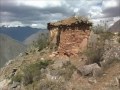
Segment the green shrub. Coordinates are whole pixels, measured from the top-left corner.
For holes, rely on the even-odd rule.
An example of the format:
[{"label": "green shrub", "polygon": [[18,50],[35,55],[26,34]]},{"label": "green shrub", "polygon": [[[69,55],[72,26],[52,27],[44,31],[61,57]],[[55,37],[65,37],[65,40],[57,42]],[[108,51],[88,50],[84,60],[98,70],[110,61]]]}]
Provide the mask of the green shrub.
[{"label": "green shrub", "polygon": [[12,81],[17,82],[21,82],[22,80],[22,75],[20,74],[15,75],[13,78],[12,76]]},{"label": "green shrub", "polygon": [[99,34],[101,39],[105,41],[106,39],[109,40],[112,38],[113,38],[113,36],[114,34],[110,32],[107,31]]},{"label": "green shrub", "polygon": [[120,43],[120,36],[118,39],[118,43]]},{"label": "green shrub", "polygon": [[98,63],[102,60],[103,52],[104,54],[104,49],[105,41],[108,40],[112,39],[114,34],[106,30],[108,29],[104,26],[100,25],[99,25],[95,27],[94,26],[93,30],[95,34],[99,36],[98,40],[92,44],[89,43],[88,46],[88,48],[85,52],[86,56],[87,54],[88,60],[86,64],[96,63],[100,64]]},{"label": "green shrub", "polygon": [[118,32],[118,40],[117,40],[119,44],[120,42],[120,32]]},{"label": "green shrub", "polygon": [[120,32],[118,32],[118,36],[120,36]]},{"label": "green shrub", "polygon": [[99,25],[92,28],[92,29],[95,34],[103,33],[104,31],[104,27]]},{"label": "green shrub", "polygon": [[69,60],[67,63],[63,65],[63,67],[58,70],[58,75],[59,75],[65,78],[66,81],[70,80],[71,77],[73,73],[76,69],[75,66],[73,66],[70,62]]},{"label": "green shrub", "polygon": [[109,39],[111,39],[112,38],[114,34],[111,32],[109,32],[107,26],[106,28],[106,24],[104,25],[98,25],[93,27],[92,29],[95,34],[100,35],[100,38],[104,40]]},{"label": "green shrub", "polygon": [[33,42],[33,44],[34,46],[39,48],[39,52],[40,51],[47,47],[49,43],[48,40],[48,34],[42,34],[40,35],[39,36],[39,37],[37,41],[35,42]]},{"label": "green shrub", "polygon": [[108,29],[107,23],[100,23],[102,24],[98,24],[97,26],[92,27],[92,29],[95,34],[99,34],[107,31]]},{"label": "green shrub", "polygon": [[84,53],[87,55],[88,59],[89,60],[85,63],[88,64],[96,63],[101,64],[98,62],[102,61],[103,52],[104,48],[98,46],[98,48],[90,48]]},{"label": "green shrub", "polygon": [[23,73],[24,73],[23,77],[24,83],[23,81],[24,85],[27,85],[33,83],[34,79],[37,81],[38,80],[41,78],[41,71],[39,71],[43,68],[44,70],[48,65],[52,63],[52,61],[50,60],[43,60],[45,61],[40,61],[33,64],[31,64],[27,66],[23,69]]},{"label": "green shrub", "polygon": [[92,44],[88,45],[88,47],[86,51],[85,52],[86,57],[87,55],[88,61],[87,60],[86,64],[98,63],[98,65],[101,60],[102,62],[102,58],[104,51],[105,39],[104,41],[103,36],[101,39],[101,37],[95,42],[93,43],[95,44]]},{"label": "green shrub", "polygon": [[46,79],[42,81],[41,81],[35,90],[66,90],[65,87],[64,82],[58,81],[51,81]]}]

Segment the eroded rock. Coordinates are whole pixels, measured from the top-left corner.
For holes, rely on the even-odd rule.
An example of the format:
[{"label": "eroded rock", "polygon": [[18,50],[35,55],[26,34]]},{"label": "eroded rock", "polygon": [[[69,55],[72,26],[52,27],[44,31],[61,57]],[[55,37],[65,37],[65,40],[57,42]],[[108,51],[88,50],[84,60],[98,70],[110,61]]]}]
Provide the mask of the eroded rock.
[{"label": "eroded rock", "polygon": [[68,63],[69,62],[69,58],[60,58],[57,60],[55,60],[54,64],[51,66],[56,69],[57,68],[61,68],[63,65]]},{"label": "eroded rock", "polygon": [[95,64],[86,65],[79,68],[79,72],[80,71],[82,75],[86,76],[87,75],[92,74],[92,76],[96,77],[101,75],[102,74],[102,70],[100,66],[97,65],[99,64],[93,63]]}]

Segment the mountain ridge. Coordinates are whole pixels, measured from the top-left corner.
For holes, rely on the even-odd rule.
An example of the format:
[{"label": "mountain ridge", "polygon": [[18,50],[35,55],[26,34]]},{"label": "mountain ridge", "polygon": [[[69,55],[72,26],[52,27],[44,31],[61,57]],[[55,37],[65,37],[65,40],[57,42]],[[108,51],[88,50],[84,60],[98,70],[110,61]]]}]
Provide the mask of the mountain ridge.
[{"label": "mountain ridge", "polygon": [[26,38],[35,33],[39,31],[43,32],[42,31],[46,29],[37,28],[33,28],[28,26],[24,27],[19,27],[21,26],[17,27],[6,27],[2,26],[1,28],[0,26],[0,33],[6,34],[7,35],[11,37],[16,40],[23,42]]},{"label": "mountain ridge", "polygon": [[1,34],[0,32],[0,67],[4,66],[5,63],[9,61],[9,60],[14,58],[18,55],[26,50],[26,46],[24,45],[20,42],[16,40],[15,40],[12,38],[4,34]]},{"label": "mountain ridge", "polygon": [[32,42],[35,42],[39,39],[40,35],[44,34],[44,35],[48,33],[48,31],[46,30],[42,31],[44,32],[39,31],[33,34],[26,38],[23,42],[25,45],[30,45],[34,43]]},{"label": "mountain ridge", "polygon": [[109,31],[114,32],[120,32],[120,19],[114,23],[109,29]]}]

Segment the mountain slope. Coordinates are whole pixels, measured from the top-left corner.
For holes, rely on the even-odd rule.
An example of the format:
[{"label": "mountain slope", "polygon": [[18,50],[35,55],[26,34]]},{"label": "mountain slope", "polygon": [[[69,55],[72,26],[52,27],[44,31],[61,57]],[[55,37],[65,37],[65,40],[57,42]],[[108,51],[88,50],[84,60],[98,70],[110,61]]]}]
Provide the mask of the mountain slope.
[{"label": "mountain slope", "polygon": [[13,38],[14,39],[22,42],[23,41],[28,37],[33,34],[39,31],[41,31],[42,33],[43,29],[33,28],[25,26],[27,27],[19,27],[21,26],[17,27],[6,27],[2,26],[1,28],[0,26],[0,33],[3,33]]},{"label": "mountain slope", "polygon": [[120,32],[120,20],[119,20],[113,24],[109,29],[109,31],[116,32]]},{"label": "mountain slope", "polygon": [[49,33],[48,32],[48,30],[44,30],[41,32],[42,31],[38,31],[38,32],[31,35],[22,42],[26,45],[29,45],[33,43],[33,41],[37,41],[39,39],[40,35],[45,34]]},{"label": "mountain slope", "polygon": [[2,34],[0,34],[0,67],[2,67],[5,63],[11,59],[12,59],[18,55],[22,52],[25,51],[26,47],[24,45],[17,41],[6,35]]},{"label": "mountain slope", "polygon": [[[49,50],[51,49],[46,48],[42,51],[38,51],[30,52],[26,55],[19,57],[15,60],[11,61],[13,63],[10,63],[4,67],[0,70],[0,90],[98,90],[96,89],[103,90],[120,90],[120,82],[119,84],[120,76],[120,43],[115,38],[119,36],[115,34],[110,40],[106,39],[104,43],[104,47],[102,48],[104,51],[102,56],[103,60],[99,61],[98,60],[100,58],[96,58],[99,63],[100,61],[100,66],[96,63],[94,62],[86,64],[86,60],[87,61],[91,59],[88,57],[87,58],[85,53],[79,54],[79,57],[71,57],[63,56],[55,54],[55,52],[50,52]],[[91,44],[89,45],[97,45],[99,48],[98,40],[102,38],[102,34],[101,36],[97,38],[94,40],[89,40]],[[93,35],[97,37],[97,34],[92,33],[89,35]],[[91,53],[93,53],[89,55],[95,54],[98,52]],[[92,50],[93,52],[93,48],[97,48],[93,46]],[[100,47],[99,49],[101,52]],[[98,55],[100,55],[101,54],[96,54]]]}]

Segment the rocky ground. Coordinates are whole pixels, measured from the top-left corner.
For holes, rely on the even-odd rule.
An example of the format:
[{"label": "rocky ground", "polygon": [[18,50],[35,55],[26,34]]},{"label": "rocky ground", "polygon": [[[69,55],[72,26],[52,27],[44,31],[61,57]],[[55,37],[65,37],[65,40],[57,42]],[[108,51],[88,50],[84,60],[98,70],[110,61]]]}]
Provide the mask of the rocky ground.
[{"label": "rocky ground", "polygon": [[118,35],[114,35],[111,39],[107,40],[105,40],[104,51],[102,58],[103,58],[100,62],[99,60],[100,65],[94,62],[95,63],[87,63],[89,59],[88,58],[84,53],[79,55],[78,57],[73,57],[61,56],[57,55],[57,52],[52,52],[51,54],[47,48],[39,52],[36,50],[32,50],[28,52],[27,52],[23,55],[21,54],[13,60],[9,61],[1,70],[0,68],[0,90],[119,90],[120,88],[120,43],[117,41],[119,37]]}]

